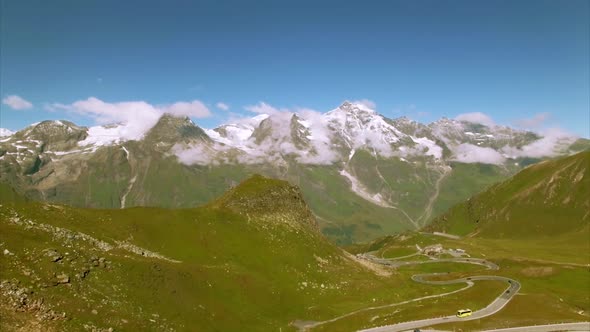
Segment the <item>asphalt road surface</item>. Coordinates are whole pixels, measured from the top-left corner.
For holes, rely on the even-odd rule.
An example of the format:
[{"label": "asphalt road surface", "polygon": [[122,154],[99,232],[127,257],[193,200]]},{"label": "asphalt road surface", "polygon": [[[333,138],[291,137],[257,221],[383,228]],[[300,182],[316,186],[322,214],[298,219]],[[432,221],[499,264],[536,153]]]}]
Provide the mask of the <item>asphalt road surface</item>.
[{"label": "asphalt road surface", "polygon": [[520,289],[520,283],[514,279],[498,276],[475,276],[445,281],[429,281],[424,278],[439,274],[425,274],[423,275],[414,275],[412,278],[414,281],[427,284],[444,285],[460,283],[466,283],[471,281],[486,280],[494,280],[507,282],[508,286],[505,291],[501,294],[485,308],[473,312],[471,316],[460,318],[454,315],[450,316],[420,320],[395,324],[363,330],[365,332],[389,332],[410,330],[433,325],[461,321],[475,320],[492,315],[499,311],[515,296]]},{"label": "asphalt road surface", "polygon": [[[471,316],[460,318],[455,315],[399,323],[366,329],[360,332],[383,332],[412,331],[416,329],[445,323],[475,320],[490,316],[501,310],[519,292],[521,285],[518,281],[507,277],[490,275],[473,276],[451,280],[437,281],[428,280],[430,277],[442,275],[447,273],[431,273],[411,276],[413,281],[426,284],[437,285],[446,285],[464,283],[466,287],[449,293],[434,295],[382,306],[364,308],[323,322],[303,321],[297,321],[294,325],[303,331],[350,316],[363,311],[386,308],[433,297],[439,297],[462,291],[474,285],[474,281],[493,280],[507,283],[507,288],[486,307],[473,312]],[[393,259],[378,258],[370,253],[359,255],[363,258],[379,264],[395,267],[445,262],[463,263],[481,265],[491,270],[498,270],[499,266],[485,259],[473,258],[462,258],[434,259],[423,261],[397,261]],[[590,322],[581,322],[579,323],[553,324],[547,325],[518,327],[513,328],[490,330],[485,332],[521,332],[525,331],[536,332],[561,331],[590,331]]]},{"label": "asphalt road surface", "polygon": [[481,332],[542,332],[565,331],[590,331],[590,322],[580,322],[578,323],[573,323],[553,324],[545,325],[529,326],[509,328],[501,329],[487,330]]}]

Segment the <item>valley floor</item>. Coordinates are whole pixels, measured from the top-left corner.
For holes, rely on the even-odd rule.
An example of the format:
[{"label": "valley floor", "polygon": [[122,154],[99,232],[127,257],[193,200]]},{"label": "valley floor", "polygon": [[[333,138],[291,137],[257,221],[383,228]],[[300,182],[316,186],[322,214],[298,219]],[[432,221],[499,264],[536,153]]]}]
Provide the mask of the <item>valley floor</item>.
[{"label": "valley floor", "polygon": [[[468,286],[456,291],[431,297],[426,297],[378,307],[370,307],[323,322],[308,323],[307,327],[314,331],[352,330],[381,331],[401,331],[419,328],[435,328],[439,330],[489,330],[513,327],[549,324],[534,330],[549,331],[560,329],[552,324],[571,323],[572,330],[590,330],[590,279],[587,257],[571,254],[585,249],[586,243],[570,241],[568,246],[561,245],[560,249],[548,256],[549,260],[541,259],[550,249],[538,250],[539,242],[480,239],[454,237],[423,233],[394,237],[369,253],[359,255],[374,262],[396,268],[399,273],[416,281],[439,284],[463,283]],[[453,313],[462,308],[473,309],[473,315],[466,318],[456,318]],[[363,248],[356,247],[353,252],[362,252]],[[546,241],[542,245],[556,248]],[[575,249],[576,243],[583,247]],[[502,246],[503,250],[498,250],[498,246]],[[505,286],[507,280],[510,287]]]}]

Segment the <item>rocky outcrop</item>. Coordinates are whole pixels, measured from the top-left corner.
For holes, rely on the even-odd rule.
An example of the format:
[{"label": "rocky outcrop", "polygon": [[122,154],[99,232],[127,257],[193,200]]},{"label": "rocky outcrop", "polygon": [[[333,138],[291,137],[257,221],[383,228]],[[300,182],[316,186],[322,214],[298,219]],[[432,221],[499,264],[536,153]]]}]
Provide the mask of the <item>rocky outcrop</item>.
[{"label": "rocky outcrop", "polygon": [[317,223],[311,211],[304,200],[300,190],[297,186],[292,185],[285,181],[266,178],[259,175],[255,175],[244,181],[210,205],[220,208],[224,208],[245,216],[250,220],[255,219],[266,220],[272,222],[284,223],[292,226],[303,225],[311,226],[317,230]]}]

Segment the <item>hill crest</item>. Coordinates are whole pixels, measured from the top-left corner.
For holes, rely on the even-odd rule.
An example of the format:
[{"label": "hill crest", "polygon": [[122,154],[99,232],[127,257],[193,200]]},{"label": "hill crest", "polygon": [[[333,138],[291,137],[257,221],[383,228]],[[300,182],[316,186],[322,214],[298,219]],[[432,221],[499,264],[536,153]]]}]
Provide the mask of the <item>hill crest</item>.
[{"label": "hill crest", "polygon": [[452,234],[495,238],[552,236],[559,234],[582,231],[587,231],[590,220],[590,152],[582,152],[575,155],[558,159],[545,161],[528,167],[509,179],[496,185],[464,202],[454,206],[444,214],[436,218],[427,230],[444,231]]}]

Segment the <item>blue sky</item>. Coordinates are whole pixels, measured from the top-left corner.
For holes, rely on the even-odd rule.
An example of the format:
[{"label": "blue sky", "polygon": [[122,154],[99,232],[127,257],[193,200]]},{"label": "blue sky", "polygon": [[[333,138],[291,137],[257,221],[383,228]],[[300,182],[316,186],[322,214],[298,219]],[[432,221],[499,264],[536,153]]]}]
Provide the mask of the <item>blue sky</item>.
[{"label": "blue sky", "polygon": [[[72,103],[94,97],[105,103],[143,101],[154,106],[196,101],[195,122],[204,127],[212,127],[238,115],[252,115],[243,107],[263,102],[278,107],[294,109],[302,107],[325,111],[335,108],[344,100],[368,99],[374,102],[379,112],[393,118],[404,115],[422,122],[429,122],[444,116],[451,118],[463,113],[483,112],[502,124],[513,125],[529,118],[529,126],[559,127],[585,137],[590,136],[590,101],[589,2],[584,0],[549,1],[188,1],[49,1],[2,0],[1,23],[0,96],[6,102],[1,105],[0,126],[14,130],[44,119],[70,119],[80,124],[91,125],[97,121],[97,111],[73,108]],[[218,101],[230,105],[229,111],[216,108]],[[10,96],[18,96],[33,105],[15,102]]]}]

